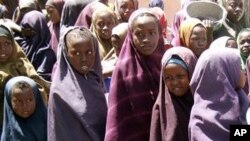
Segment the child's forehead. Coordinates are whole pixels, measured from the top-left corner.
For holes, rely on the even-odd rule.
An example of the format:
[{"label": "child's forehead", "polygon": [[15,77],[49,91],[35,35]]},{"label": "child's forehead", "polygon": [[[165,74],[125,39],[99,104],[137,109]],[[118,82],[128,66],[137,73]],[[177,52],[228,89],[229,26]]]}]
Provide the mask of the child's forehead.
[{"label": "child's forehead", "polygon": [[12,96],[19,97],[25,97],[29,96],[34,95],[33,89],[30,87],[21,88],[17,87],[14,87],[12,90]]}]

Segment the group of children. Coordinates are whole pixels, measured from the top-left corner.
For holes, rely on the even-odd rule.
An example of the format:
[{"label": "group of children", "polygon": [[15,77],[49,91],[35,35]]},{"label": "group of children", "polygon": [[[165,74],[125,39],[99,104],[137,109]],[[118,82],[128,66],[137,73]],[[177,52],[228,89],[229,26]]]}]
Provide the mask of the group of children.
[{"label": "group of children", "polygon": [[175,16],[170,37],[168,33],[166,18],[163,11],[164,5],[163,0],[151,0],[148,7],[138,8],[138,0],[115,0],[114,5],[105,0],[100,1],[58,0],[47,0],[45,7],[48,19],[40,9],[36,0],[20,0],[19,4],[14,13],[13,20],[7,19],[1,19],[0,24],[0,113],[1,141],[83,141],[161,141],[186,141],[229,140],[230,125],[236,125],[247,124],[246,113],[250,103],[248,96],[249,91],[250,75],[250,29],[242,23],[244,19],[245,0],[199,0],[222,5],[229,15],[219,29],[213,30],[213,21],[207,19],[187,18],[185,14],[185,6],[193,2],[188,0],[183,1],[183,8]]}]

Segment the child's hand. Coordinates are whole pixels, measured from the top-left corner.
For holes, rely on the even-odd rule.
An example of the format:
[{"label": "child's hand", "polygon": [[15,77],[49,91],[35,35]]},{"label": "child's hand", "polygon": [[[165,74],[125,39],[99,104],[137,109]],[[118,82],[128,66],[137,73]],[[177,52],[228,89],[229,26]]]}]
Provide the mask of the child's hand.
[{"label": "child's hand", "polygon": [[208,32],[212,32],[213,30],[214,25],[214,21],[207,19],[206,19],[202,21],[204,25]]}]

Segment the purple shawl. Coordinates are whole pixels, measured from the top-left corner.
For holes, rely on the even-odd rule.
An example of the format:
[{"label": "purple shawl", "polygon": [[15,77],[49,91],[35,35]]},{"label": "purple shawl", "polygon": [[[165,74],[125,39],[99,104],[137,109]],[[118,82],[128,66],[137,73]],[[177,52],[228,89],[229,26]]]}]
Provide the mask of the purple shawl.
[{"label": "purple shawl", "polygon": [[194,104],[192,108],[191,113],[189,125],[189,133],[190,141],[205,141],[209,140],[218,141],[224,141],[229,140],[230,125],[239,124],[245,124],[246,122],[245,116],[249,103],[248,99],[246,95],[242,89],[236,89],[237,86],[240,80],[241,63],[240,56],[236,49],[221,47],[223,48],[216,48],[207,50],[200,56],[194,71],[194,73],[190,83],[191,89],[194,96]]},{"label": "purple shawl", "polygon": [[73,26],[75,23],[79,15],[79,14],[84,7],[93,0],[66,0],[62,11],[60,27],[61,27],[61,29],[69,26]]},{"label": "purple shawl", "polygon": [[159,94],[155,104],[154,105],[152,115],[150,135],[150,141],[188,141],[188,126],[191,109],[193,102],[193,96],[190,90],[182,97],[177,97],[169,93],[168,88],[167,88],[163,77],[164,69],[172,55],[177,55],[185,62],[188,67],[189,76],[191,77],[196,63],[197,59],[191,50],[185,47],[174,47],[167,50],[164,55],[162,59],[162,66],[160,83]]},{"label": "purple shawl", "polygon": [[[109,97],[109,105],[107,123],[106,130],[105,141],[144,141],[149,139],[149,134],[152,108],[158,94],[160,74],[160,61],[162,57],[164,52],[164,48],[162,36],[160,35],[158,46],[152,55],[148,56],[143,56],[137,52],[137,51],[132,40],[132,29],[131,24],[135,17],[140,14],[145,12],[150,13],[148,10],[143,9],[135,11],[131,16],[129,20],[129,24],[128,33],[121,50],[115,70],[113,72]],[[158,32],[161,34],[161,31]]]},{"label": "purple shawl", "polygon": [[34,36],[28,38],[23,36],[18,36],[17,41],[24,51],[28,58],[31,62],[38,73],[40,75],[47,80],[50,80],[50,77],[54,63],[55,63],[56,59],[55,53],[53,51],[50,47],[49,43],[51,38],[50,32],[44,15],[41,12],[34,10],[25,14],[20,24],[21,27],[27,27],[31,28],[36,32]]},{"label": "purple shawl", "polygon": [[[48,107],[48,141],[103,141],[104,139],[106,120],[107,110],[107,106],[102,87],[101,83],[101,79],[98,74],[94,70],[84,75],[80,74],[73,69],[69,63],[66,57],[65,50],[66,46],[65,39],[66,34],[71,30],[75,28],[86,28],[84,27],[69,27],[65,33],[66,33],[63,37],[63,48],[60,52],[60,56],[58,62],[58,66],[55,73],[50,91],[50,95]],[[100,66],[100,62],[98,50],[98,46],[97,41],[93,37],[95,44],[95,49],[96,53],[95,64]]]},{"label": "purple shawl", "polygon": [[181,23],[186,19],[185,13],[184,10],[179,10],[181,11],[178,11],[174,17],[174,18],[172,26],[172,32],[171,30],[172,34],[172,38],[173,38],[171,42],[172,45],[175,46],[180,46],[181,44],[179,32],[181,31],[179,31]]},{"label": "purple shawl", "polygon": [[[50,21],[49,20],[48,24],[51,35],[51,38],[50,43],[51,47],[57,55],[58,42],[59,42],[60,25],[60,22],[56,23],[55,24]],[[58,12],[61,17],[62,10],[64,3],[64,1],[62,0],[48,0],[46,4],[46,5],[54,7]]]},{"label": "purple shawl", "polygon": [[76,22],[75,25],[80,26],[87,26],[85,27],[90,28],[92,21],[92,16],[95,10],[100,9],[98,8],[106,7],[107,9],[107,6],[100,2],[96,1],[94,2],[92,2],[87,5],[81,12],[78,17]]}]

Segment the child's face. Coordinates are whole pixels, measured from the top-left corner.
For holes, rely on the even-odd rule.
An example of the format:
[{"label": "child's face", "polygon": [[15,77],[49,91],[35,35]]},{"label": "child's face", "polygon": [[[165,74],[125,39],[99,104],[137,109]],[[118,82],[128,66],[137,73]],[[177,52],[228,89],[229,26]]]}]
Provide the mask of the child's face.
[{"label": "child's face", "polygon": [[189,87],[189,80],[187,71],[182,67],[180,65],[174,64],[167,64],[164,69],[164,77],[165,83],[168,88],[170,93],[175,95],[176,96],[182,96],[188,91]]},{"label": "child's face", "polygon": [[197,57],[199,57],[203,51],[207,49],[207,36],[205,28],[202,26],[198,25],[194,27],[192,33],[190,37],[190,48],[194,53]]},{"label": "child's face", "polygon": [[132,36],[134,44],[136,48],[141,54],[146,55],[150,55],[154,52],[157,47],[159,39],[159,26],[155,18],[151,16],[145,15],[144,16],[140,16],[135,19],[132,24]]},{"label": "child's face", "polygon": [[243,54],[245,56],[249,56],[250,52],[250,32],[242,32],[239,36],[239,47],[241,54]]},{"label": "child's face", "polygon": [[27,88],[22,89],[16,88],[18,89],[13,89],[11,97],[11,102],[14,113],[19,116],[23,118],[26,118],[30,116],[34,113],[36,106],[36,102],[34,94],[31,87],[27,87]]},{"label": "child's face", "polygon": [[135,7],[133,1],[134,0],[122,0],[121,4],[119,8],[119,13],[123,21],[127,22],[131,14],[135,11]]},{"label": "child's face", "polygon": [[60,21],[60,16],[57,9],[51,6],[46,6],[46,10],[48,15],[49,20],[54,24],[61,22]]},{"label": "child's face", "polygon": [[95,55],[94,44],[91,38],[87,39],[77,38],[67,43],[68,50],[67,52],[67,56],[68,60],[74,69],[81,74],[83,74],[83,75],[89,72],[92,68],[94,64],[95,59]]},{"label": "child's face", "polygon": [[235,40],[233,39],[229,39],[226,44],[226,47],[233,48],[237,49],[237,44]]},{"label": "child's face", "polygon": [[5,37],[1,36],[0,37],[0,63],[4,63],[9,59],[12,54],[13,50],[13,45],[12,41]]},{"label": "child's face", "polygon": [[242,0],[228,0],[226,4],[226,7],[225,7],[228,13],[227,17],[231,22],[235,22],[239,21],[243,14],[243,4]]},{"label": "child's face", "polygon": [[95,24],[95,27],[99,36],[101,37],[99,38],[105,39],[109,39],[111,38],[112,30],[115,25],[115,22],[111,14],[110,16],[110,13],[106,12],[105,12],[100,14],[99,14],[97,18],[97,20]]},{"label": "child's face", "polygon": [[119,54],[123,44],[122,40],[118,37],[120,36],[114,35],[112,35],[111,39],[112,45],[114,48],[117,56],[119,56]]}]

